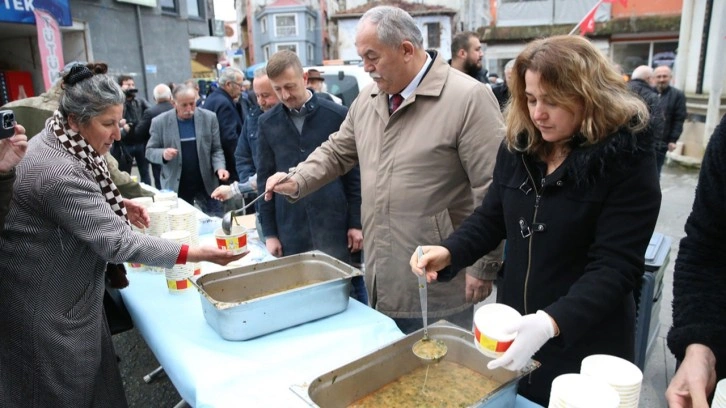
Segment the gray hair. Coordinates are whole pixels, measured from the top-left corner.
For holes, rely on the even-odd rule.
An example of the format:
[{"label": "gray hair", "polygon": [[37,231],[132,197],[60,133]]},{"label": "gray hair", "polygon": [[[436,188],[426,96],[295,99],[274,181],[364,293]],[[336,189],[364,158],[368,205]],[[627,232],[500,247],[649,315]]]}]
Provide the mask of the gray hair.
[{"label": "gray hair", "polygon": [[109,107],[123,104],[125,100],[125,96],[121,88],[112,77],[105,74],[96,74],[89,78],[80,81],[71,86],[65,85],[59,101],[59,109],[64,118],[68,118],[73,115],[75,121],[80,124],[85,124],[89,123],[91,119],[103,113]]},{"label": "gray hair", "polygon": [[236,78],[237,74],[241,75],[244,81],[244,75],[241,70],[233,67],[226,67],[222,72],[218,80],[219,85],[222,86],[226,85],[229,82],[236,82]]},{"label": "gray hair", "polygon": [[378,39],[384,44],[390,46],[397,47],[404,41],[410,41],[416,49],[423,49],[423,37],[420,30],[411,16],[406,12],[400,8],[389,6],[377,6],[369,10],[363,15],[359,21],[359,27],[364,22],[369,22],[377,26]]},{"label": "gray hair", "polygon": [[263,77],[267,75],[266,68],[264,67],[263,67],[256,69],[254,72],[254,77],[255,79]]},{"label": "gray hair", "polygon": [[153,94],[154,100],[158,102],[161,101],[166,101],[171,100],[172,96],[171,89],[165,84],[158,84],[153,90]]},{"label": "gray hair", "polygon": [[177,100],[180,95],[183,94],[188,93],[192,95],[196,96],[196,90],[192,87],[185,85],[179,85],[172,91],[174,100]]},{"label": "gray hair", "polygon": [[505,74],[506,76],[506,72],[510,71],[511,72],[514,66],[515,60],[516,59],[511,59],[505,64],[504,69]]},{"label": "gray hair", "polygon": [[652,77],[653,73],[653,69],[650,67],[646,65],[641,65],[634,69],[634,70],[631,76],[631,79],[635,79],[648,80]]}]

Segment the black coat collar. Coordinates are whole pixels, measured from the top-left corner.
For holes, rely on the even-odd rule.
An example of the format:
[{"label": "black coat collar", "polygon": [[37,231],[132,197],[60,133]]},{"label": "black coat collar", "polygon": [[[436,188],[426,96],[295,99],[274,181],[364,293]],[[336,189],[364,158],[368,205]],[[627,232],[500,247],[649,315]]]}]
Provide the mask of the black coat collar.
[{"label": "black coat collar", "polygon": [[591,145],[581,145],[583,137],[576,135],[573,139],[573,149],[565,163],[566,176],[573,180],[576,186],[587,188],[604,175],[617,174],[631,167],[633,163],[648,154],[654,154],[654,143],[653,134],[650,128],[635,134],[624,126],[598,143]]}]

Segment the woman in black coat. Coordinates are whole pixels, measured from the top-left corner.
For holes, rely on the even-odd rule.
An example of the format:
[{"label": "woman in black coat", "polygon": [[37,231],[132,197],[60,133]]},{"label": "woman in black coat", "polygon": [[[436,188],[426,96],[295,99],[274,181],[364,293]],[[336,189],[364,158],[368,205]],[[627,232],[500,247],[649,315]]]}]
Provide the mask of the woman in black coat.
[{"label": "woman in black coat", "polygon": [[635,304],[633,294],[644,272],[644,255],[657,220],[661,198],[647,108],[639,98],[631,93],[605,56],[585,39],[577,36],[558,36],[532,42],[516,59],[510,83],[511,102],[506,113],[507,135],[498,155],[492,184],[480,207],[441,246],[423,246],[425,255],[420,259],[414,254],[411,259],[412,270],[419,275],[426,266],[428,280],[446,280],[496,247],[502,239],[506,239],[506,256],[497,300],[518,310],[524,317],[512,323],[511,329],[519,333],[508,351],[488,365],[490,369],[521,370],[532,357],[543,365],[520,383],[520,393],[537,403],[547,406],[552,379],[562,374],[579,372],[582,359],[591,354],[610,354],[634,361]]},{"label": "woman in black coat", "polygon": [[666,392],[667,399],[671,407],[708,407],[707,397],[714,389],[717,380],[726,378],[726,294],[726,215],[724,208],[726,197],[726,117],[725,115],[711,137],[702,162],[693,208],[685,226],[686,235],[681,241],[678,255],[675,265],[673,289],[673,325],[668,334],[668,346],[681,363]]}]

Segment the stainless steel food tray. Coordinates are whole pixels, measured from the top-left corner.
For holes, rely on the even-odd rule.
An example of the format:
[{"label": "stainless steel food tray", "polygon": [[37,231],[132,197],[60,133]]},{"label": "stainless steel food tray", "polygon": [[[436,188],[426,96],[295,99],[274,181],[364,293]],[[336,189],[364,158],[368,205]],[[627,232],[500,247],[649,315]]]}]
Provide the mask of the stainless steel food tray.
[{"label": "stainless steel food tray", "polygon": [[362,275],[361,271],[319,251],[312,251],[252,265],[206,274],[191,280],[199,291],[204,316],[210,326],[225,340],[246,340],[341,312],[347,308],[350,294],[350,281],[352,277]]},{"label": "stainless steel food tray", "polygon": [[[310,405],[326,408],[347,406],[424,364],[411,351],[412,345],[423,336],[423,331],[419,330],[364,357],[322,375],[310,382],[306,395],[301,395],[300,389],[291,386],[292,391],[304,398]],[[519,372],[514,372],[503,369],[489,370],[486,366],[491,359],[476,349],[473,333],[445,321],[440,321],[428,327],[430,337],[444,341],[449,349],[443,360],[459,364],[502,383],[500,387],[478,401],[472,403],[471,407],[503,408],[514,406],[517,393],[518,380],[540,366],[538,362],[531,360],[525,369]]]}]

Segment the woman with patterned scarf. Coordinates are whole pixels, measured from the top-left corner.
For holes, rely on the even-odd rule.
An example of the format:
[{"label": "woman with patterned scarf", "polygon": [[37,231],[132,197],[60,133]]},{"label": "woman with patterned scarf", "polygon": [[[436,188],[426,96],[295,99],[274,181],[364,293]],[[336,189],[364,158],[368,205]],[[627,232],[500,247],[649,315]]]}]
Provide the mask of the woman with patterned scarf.
[{"label": "woman with patterned scarf", "polygon": [[[128,261],[169,268],[179,263],[205,261],[226,264],[242,257],[212,246],[192,247],[133,232],[129,225],[148,226],[149,218],[145,210],[131,201],[122,198],[111,179],[103,156],[120,137],[119,122],[122,118],[124,95],[113,79],[107,75],[104,63],[73,66],[65,77],[59,108],[47,122],[45,130],[30,141],[25,159],[17,166],[13,200],[6,221],[6,228],[0,238],[0,407],[36,406],[81,407],[123,407],[127,404],[109,330],[105,322],[102,303],[107,263],[119,264]],[[124,284],[125,276],[118,275],[117,284]]]}]

